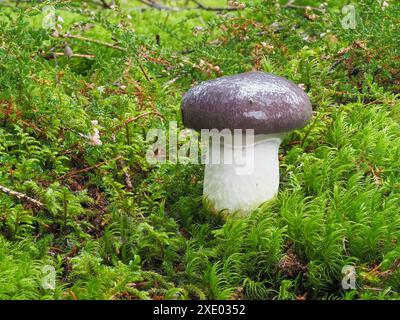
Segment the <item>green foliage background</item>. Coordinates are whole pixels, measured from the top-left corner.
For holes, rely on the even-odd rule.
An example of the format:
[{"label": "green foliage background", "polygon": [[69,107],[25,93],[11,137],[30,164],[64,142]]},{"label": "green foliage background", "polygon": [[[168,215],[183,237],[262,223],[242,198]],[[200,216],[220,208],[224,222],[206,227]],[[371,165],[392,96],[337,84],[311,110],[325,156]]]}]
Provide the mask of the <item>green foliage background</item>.
[{"label": "green foliage background", "polygon": [[[42,210],[0,193],[0,299],[398,299],[400,290],[400,101],[400,7],[398,1],[386,1],[387,7],[377,0],[354,1],[357,25],[354,30],[341,27],[343,1],[328,1],[325,13],[315,9],[289,8],[274,1],[245,1],[245,10],[222,12],[200,10],[160,11],[135,1],[116,1],[115,9],[105,9],[95,3],[76,1],[48,1],[16,4],[6,1],[0,2],[0,184],[44,202]],[[169,121],[177,121],[181,129],[180,104],[182,94],[200,81],[253,69],[275,73],[302,84],[309,95],[314,109],[313,121],[303,130],[293,132],[281,145],[281,185],[278,197],[254,211],[248,218],[223,220],[210,214],[201,201],[203,167],[194,165],[149,165],[145,158],[147,148],[146,133],[149,128],[165,128]],[[42,27],[42,8],[52,4],[64,21],[58,37]],[[357,273],[357,289],[348,291],[341,289],[342,267],[353,264]],[[55,290],[44,289],[41,284],[44,265],[53,265],[57,273]],[[82,136],[90,133],[93,119],[98,120],[103,145],[94,147]],[[91,58],[53,56],[52,52],[62,52],[65,42],[77,53],[96,56]],[[190,1],[159,1],[172,7],[194,6]],[[321,1],[296,1],[295,5],[320,7]],[[227,6],[226,1],[203,1],[208,6]],[[62,37],[67,32],[90,40]],[[103,42],[125,48],[120,50],[106,46]]]}]

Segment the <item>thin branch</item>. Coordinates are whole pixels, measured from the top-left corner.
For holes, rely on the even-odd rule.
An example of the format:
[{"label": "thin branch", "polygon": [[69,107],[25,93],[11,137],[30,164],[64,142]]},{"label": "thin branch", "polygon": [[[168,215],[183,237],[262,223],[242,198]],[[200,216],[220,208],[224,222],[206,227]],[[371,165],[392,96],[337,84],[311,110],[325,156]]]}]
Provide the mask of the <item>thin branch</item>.
[{"label": "thin branch", "polygon": [[22,193],[14,191],[10,189],[0,185],[0,191],[7,194],[8,195],[17,198],[18,200],[28,202],[40,208],[44,208],[44,204],[39,201],[32,198]]},{"label": "thin branch", "polygon": [[152,114],[157,116],[160,119],[164,121],[166,121],[165,117],[160,113],[157,111],[149,111],[138,115],[137,116],[126,119],[124,122],[113,129],[113,132],[116,131],[120,130],[121,128],[125,127],[130,123],[135,121],[143,117],[144,117],[148,116]]},{"label": "thin branch", "polygon": [[125,48],[121,47],[117,45],[112,44],[95,39],[84,37],[79,35],[75,35],[68,33],[67,33],[62,36],[65,38],[70,38],[75,39],[81,41],[93,43],[108,47],[114,49],[126,52],[128,50]]},{"label": "thin branch", "polygon": [[328,74],[331,74],[336,68],[338,66],[345,60],[344,58],[340,58],[340,59],[335,61],[331,66],[328,71]]},{"label": "thin branch", "polygon": [[[132,191],[133,188],[131,175],[130,175],[128,165],[127,167],[123,158],[119,153],[118,155],[119,159],[117,161],[118,164],[123,173],[124,176],[125,186],[127,190]],[[116,138],[114,134],[113,133],[112,138],[115,145],[116,142]]]},{"label": "thin branch", "polygon": [[108,4],[106,1],[102,0],[97,1],[93,0],[86,0],[86,2],[88,2],[94,5],[100,6],[105,9],[112,9],[112,5]]},{"label": "thin branch", "polygon": [[142,3],[148,6],[159,10],[172,11],[177,12],[175,11],[186,10],[194,10],[199,9],[207,11],[235,11],[240,10],[240,8],[234,7],[210,7],[203,4],[199,1],[195,0],[190,0],[198,7],[172,7],[161,4],[153,0],[138,0]]},{"label": "thin branch", "polygon": [[195,49],[185,49],[183,50],[178,51],[175,53],[180,54],[189,54],[195,52]]},{"label": "thin branch", "polygon": [[[153,114],[160,118],[160,119],[165,120],[165,119],[162,114],[156,111],[148,111],[150,112],[145,112],[134,117],[129,118],[124,121],[123,126],[127,126],[126,125],[139,119],[146,116]],[[118,127],[118,128],[122,127],[122,126]]]},{"label": "thin branch", "polygon": [[101,6],[102,8],[109,9],[113,9],[115,6],[115,4],[113,0],[112,3],[107,3],[107,1],[105,0],[101,0],[97,1],[93,0],[86,0],[86,1],[91,3],[95,5]]},{"label": "thin branch", "polygon": [[317,114],[315,117],[314,121],[313,122],[306,133],[301,143],[301,148],[303,148],[306,140],[309,135],[311,131],[314,127],[316,124],[319,119],[320,121],[320,114]]},{"label": "thin branch", "polygon": [[[92,59],[96,58],[96,56],[91,54],[86,54],[72,53],[74,54],[70,57],[83,58]],[[64,56],[66,55],[62,52],[53,52],[51,53],[44,58],[49,59],[54,59],[56,55],[58,57]]]},{"label": "thin branch", "polygon": [[148,76],[143,66],[139,63],[139,66],[143,74],[148,82],[151,82],[151,80]]},{"label": "thin branch", "polygon": [[296,5],[294,4],[295,0],[289,0],[284,6],[283,4],[283,8],[293,9],[310,10],[314,10],[323,13],[325,13],[325,10],[317,7],[307,6]]},{"label": "thin branch", "polygon": [[138,0],[142,3],[148,6],[159,10],[172,11],[179,11],[180,9],[181,8],[174,7],[170,7],[159,3],[153,0]]},{"label": "thin branch", "polygon": [[75,170],[71,172],[69,172],[61,176],[59,179],[62,180],[66,178],[70,178],[79,174],[88,172],[99,167],[112,161],[118,160],[122,157],[120,156],[116,157],[116,158],[98,163],[92,166],[84,168],[79,170]]},{"label": "thin branch", "polygon": [[103,7],[108,9],[112,9],[114,7],[110,4],[109,4],[104,0],[100,0],[101,3]]},{"label": "thin branch", "polygon": [[118,160],[118,163],[123,173],[124,177],[125,186],[127,190],[132,191],[133,189],[132,180],[131,176],[129,172],[129,167],[127,166],[126,165],[122,157]]},{"label": "thin branch", "polygon": [[201,9],[207,11],[236,11],[240,9],[236,7],[212,7],[206,6],[197,0],[191,0],[192,2],[196,4],[198,9]]},{"label": "thin branch", "polygon": [[181,76],[182,75],[179,75],[170,80],[165,83],[165,86],[168,86],[176,82]]}]

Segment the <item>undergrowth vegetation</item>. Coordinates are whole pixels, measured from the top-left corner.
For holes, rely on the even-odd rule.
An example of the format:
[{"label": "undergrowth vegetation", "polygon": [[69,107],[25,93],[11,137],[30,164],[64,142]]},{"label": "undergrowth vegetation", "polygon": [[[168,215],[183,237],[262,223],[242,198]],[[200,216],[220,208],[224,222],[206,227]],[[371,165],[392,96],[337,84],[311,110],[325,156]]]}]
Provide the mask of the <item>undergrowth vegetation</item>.
[{"label": "undergrowth vegetation", "polygon": [[[296,1],[293,7],[274,1],[245,1],[245,9],[212,11],[197,8],[191,1],[158,1],[178,11],[159,10],[136,1],[116,1],[113,8],[103,8],[100,3],[61,0],[26,3],[0,1],[0,185],[40,201],[40,205],[0,192],[0,299],[400,299],[400,31],[400,6],[398,1],[363,0],[355,3],[356,29],[344,29],[342,7],[348,1]],[[183,127],[180,112],[181,97],[190,87],[204,80],[251,70],[262,70],[289,78],[304,88],[312,101],[314,116],[307,128],[291,133],[280,148],[281,182],[279,196],[257,209],[247,218],[225,220],[209,213],[202,201],[203,166],[190,164],[149,164],[146,159],[146,132],[151,128],[168,128],[169,121],[177,121],[179,129]],[[356,267],[356,289],[344,291],[342,268],[347,265]],[[59,25],[52,30],[43,26],[44,7],[55,6]],[[54,266],[56,281],[54,288],[43,287],[44,266]],[[201,1],[208,7],[229,7],[226,1]],[[98,127],[101,144],[89,140],[94,127]],[[65,56],[66,46],[74,52],[72,57]]]}]

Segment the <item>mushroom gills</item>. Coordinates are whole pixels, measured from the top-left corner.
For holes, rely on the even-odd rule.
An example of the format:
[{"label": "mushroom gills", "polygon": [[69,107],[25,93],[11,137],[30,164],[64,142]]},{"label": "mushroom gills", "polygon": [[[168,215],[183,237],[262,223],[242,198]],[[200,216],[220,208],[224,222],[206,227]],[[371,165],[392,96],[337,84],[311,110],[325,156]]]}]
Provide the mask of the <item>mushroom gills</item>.
[{"label": "mushroom gills", "polygon": [[[255,135],[255,143],[237,146],[221,143],[210,143],[208,153],[209,160],[205,167],[204,188],[203,192],[211,211],[216,212],[226,210],[230,213],[234,213],[243,217],[263,203],[273,198],[277,195],[279,187],[279,169],[278,150],[283,137],[283,134],[268,134],[266,135]],[[213,155],[218,154],[218,150],[214,150],[219,148],[220,161],[213,159]]]}]

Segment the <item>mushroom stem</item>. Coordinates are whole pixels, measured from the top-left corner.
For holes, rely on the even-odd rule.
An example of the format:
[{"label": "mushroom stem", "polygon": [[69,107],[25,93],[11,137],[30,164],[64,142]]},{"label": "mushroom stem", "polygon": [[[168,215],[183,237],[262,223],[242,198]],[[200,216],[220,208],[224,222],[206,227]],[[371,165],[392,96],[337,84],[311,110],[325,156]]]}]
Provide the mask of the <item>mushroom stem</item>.
[{"label": "mushroom stem", "polygon": [[[208,153],[208,160],[205,167],[204,188],[203,192],[213,212],[218,212],[226,210],[230,213],[235,213],[242,216],[246,215],[263,203],[275,197],[278,192],[279,184],[279,168],[278,151],[283,135],[281,134],[254,135],[253,143],[246,143],[242,145],[231,144],[219,141],[212,141],[209,146]],[[219,161],[213,156],[219,152]]]}]

